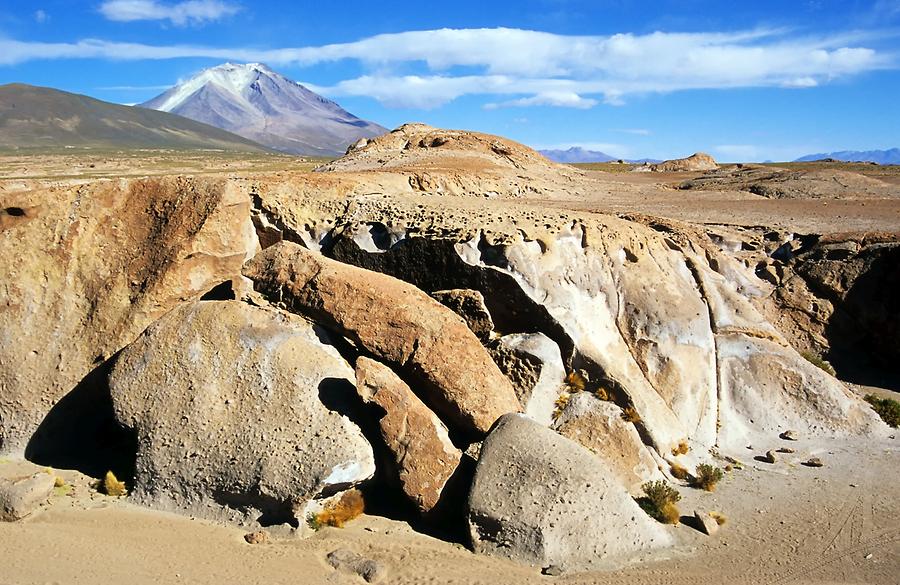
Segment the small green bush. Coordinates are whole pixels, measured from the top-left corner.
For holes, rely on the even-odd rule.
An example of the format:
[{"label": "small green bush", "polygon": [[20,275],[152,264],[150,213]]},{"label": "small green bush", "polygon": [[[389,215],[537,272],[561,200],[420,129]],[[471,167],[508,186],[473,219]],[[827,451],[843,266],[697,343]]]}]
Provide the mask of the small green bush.
[{"label": "small green bush", "polygon": [[723,479],[724,475],[722,470],[715,466],[708,464],[701,464],[697,466],[696,473],[693,483],[694,485],[707,491],[714,491],[716,484]]},{"label": "small green bush", "polygon": [[872,407],[875,412],[883,419],[885,423],[894,428],[900,427],[900,402],[889,398],[880,398],[872,394],[868,394],[864,398]]},{"label": "small green bush", "polygon": [[647,514],[661,523],[672,524],[678,524],[680,516],[676,503],[682,498],[677,490],[664,481],[658,480],[645,483],[641,486],[646,496],[636,500],[639,505]]}]

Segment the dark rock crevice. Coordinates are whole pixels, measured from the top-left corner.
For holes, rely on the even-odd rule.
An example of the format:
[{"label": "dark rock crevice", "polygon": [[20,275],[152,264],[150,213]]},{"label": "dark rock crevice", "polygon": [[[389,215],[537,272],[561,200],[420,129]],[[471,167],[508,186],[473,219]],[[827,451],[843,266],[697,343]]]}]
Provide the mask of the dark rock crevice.
[{"label": "dark rock crevice", "polygon": [[119,425],[115,418],[109,384],[109,375],[118,353],[96,367],[51,409],[30,439],[25,450],[26,459],[40,465],[63,469],[74,469],[95,478],[102,477],[108,471],[113,471],[116,476],[130,484],[134,476],[137,453],[137,438],[134,432]]}]

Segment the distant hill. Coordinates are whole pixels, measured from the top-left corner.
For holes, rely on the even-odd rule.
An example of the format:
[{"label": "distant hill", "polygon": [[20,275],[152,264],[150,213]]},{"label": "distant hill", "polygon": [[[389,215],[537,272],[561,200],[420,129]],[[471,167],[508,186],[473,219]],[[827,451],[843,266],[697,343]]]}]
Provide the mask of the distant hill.
[{"label": "distant hill", "polygon": [[268,150],[256,143],[225,131],[175,115],[105,102],[81,95],[48,88],[19,84],[0,85],[0,149],[21,148],[48,148],[79,147],[125,149],[141,148],[158,149],[211,149],[247,152],[262,152]]},{"label": "distant hill", "polygon": [[565,150],[538,150],[542,155],[552,161],[560,163],[586,163],[614,161],[618,159],[600,151],[593,151],[578,147],[573,147]]},{"label": "distant hill", "polygon": [[375,123],[360,119],[329,100],[259,63],[241,64],[226,63],[203,71],[140,106],[173,113],[230,131],[280,151],[295,154],[326,156],[343,155],[349,146],[362,138],[371,138],[386,133],[387,129]]},{"label": "distant hill", "polygon": [[849,162],[872,162],[884,165],[895,165],[900,164],[900,148],[894,148],[886,150],[860,151],[844,151],[828,153],[811,154],[797,159],[793,162],[808,162],[826,159],[831,159]]}]

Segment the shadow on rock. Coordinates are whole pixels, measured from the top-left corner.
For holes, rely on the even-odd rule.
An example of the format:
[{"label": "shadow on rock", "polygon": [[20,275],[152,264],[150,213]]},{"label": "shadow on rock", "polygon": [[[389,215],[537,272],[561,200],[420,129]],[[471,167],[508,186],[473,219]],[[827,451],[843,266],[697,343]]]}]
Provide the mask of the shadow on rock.
[{"label": "shadow on rock", "polygon": [[900,330],[900,247],[870,249],[863,253],[870,257],[860,259],[868,266],[855,280],[826,326],[826,334],[831,343],[830,361],[841,379],[863,385],[875,386],[900,391]]},{"label": "shadow on rock", "polygon": [[133,433],[119,425],[115,420],[108,378],[117,354],[95,368],[50,410],[26,446],[25,455],[27,459],[37,464],[63,469],[74,469],[95,478],[101,477],[108,471],[113,471],[117,477],[130,481],[134,476],[137,443]]}]

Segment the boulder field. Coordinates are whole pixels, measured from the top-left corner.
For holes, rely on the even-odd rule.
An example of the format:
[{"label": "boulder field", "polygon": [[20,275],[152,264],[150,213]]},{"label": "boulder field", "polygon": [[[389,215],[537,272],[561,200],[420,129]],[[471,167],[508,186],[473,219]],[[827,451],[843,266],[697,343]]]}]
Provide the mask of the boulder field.
[{"label": "boulder field", "polygon": [[[410,125],[351,149],[348,156],[312,174],[220,179],[150,179],[0,192],[0,252],[17,261],[0,265],[0,305],[6,326],[0,336],[0,451],[48,464],[103,469],[108,452],[123,456],[131,498],[146,506],[254,526],[286,523],[304,532],[309,516],[339,500],[348,489],[396,493],[425,524],[465,524],[474,550],[557,572],[609,567],[671,543],[670,529],[647,516],[633,500],[648,479],[678,483],[670,467],[709,462],[791,430],[811,440],[854,435],[886,436],[887,426],[841,382],[802,357],[754,296],[766,285],[761,275],[696,228],[649,218],[623,218],[547,207],[527,199],[552,199],[559,190],[590,191],[590,180],[499,137]],[[793,267],[820,288],[831,286],[835,304],[854,295],[831,284],[827,253]],[[862,258],[856,280],[874,263]]]}]

